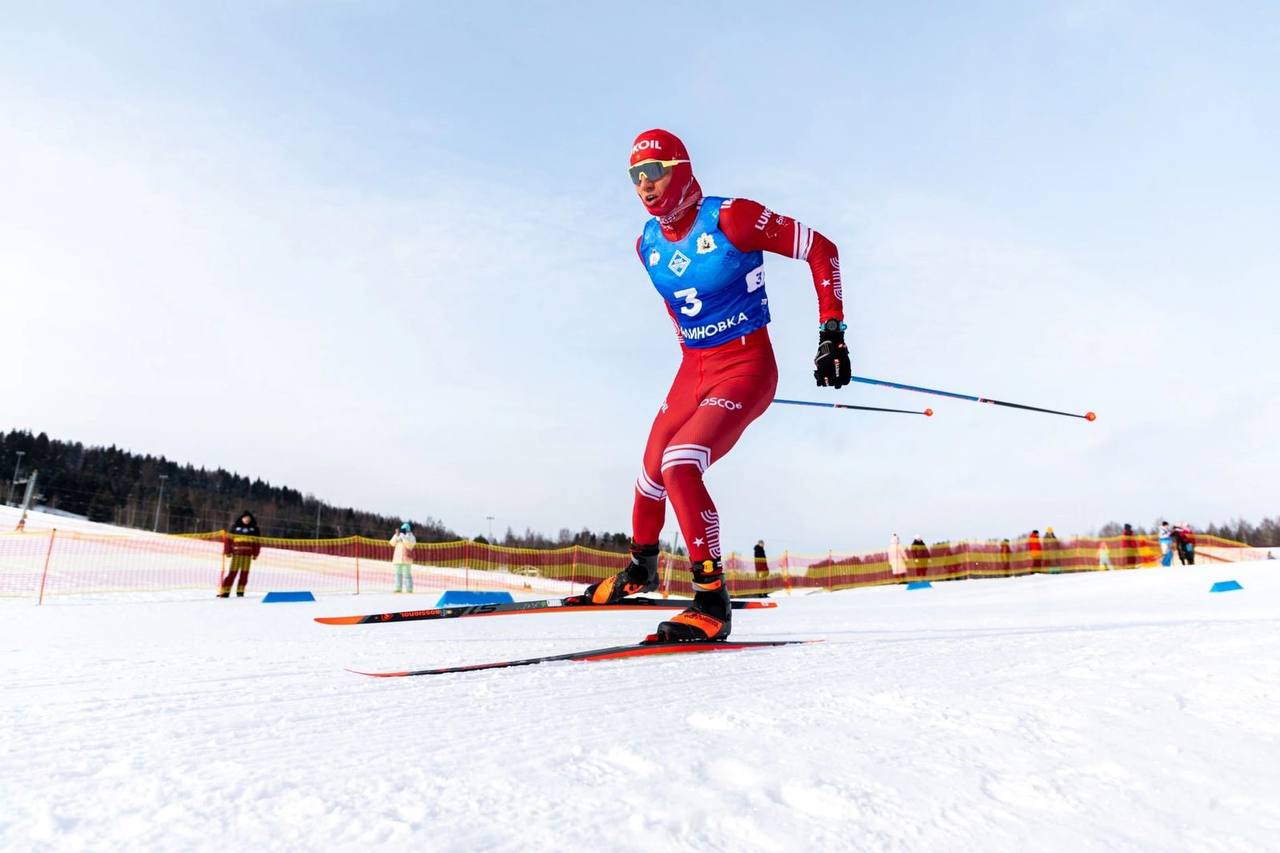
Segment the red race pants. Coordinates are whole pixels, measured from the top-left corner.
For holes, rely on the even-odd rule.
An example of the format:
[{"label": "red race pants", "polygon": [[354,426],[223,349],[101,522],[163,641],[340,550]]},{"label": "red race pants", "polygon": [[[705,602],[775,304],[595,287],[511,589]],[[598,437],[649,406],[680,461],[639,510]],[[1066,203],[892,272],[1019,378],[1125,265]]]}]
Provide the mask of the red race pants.
[{"label": "red race pants", "polygon": [[719,521],[715,506],[703,482],[703,472],[732,448],[748,425],[770,406],[777,384],[777,367],[766,327],[712,349],[685,348],[681,366],[652,426],[644,454],[642,474],[637,481],[633,518],[633,537],[637,544],[657,543],[665,518],[666,504],[669,496],[693,562],[720,558]]}]

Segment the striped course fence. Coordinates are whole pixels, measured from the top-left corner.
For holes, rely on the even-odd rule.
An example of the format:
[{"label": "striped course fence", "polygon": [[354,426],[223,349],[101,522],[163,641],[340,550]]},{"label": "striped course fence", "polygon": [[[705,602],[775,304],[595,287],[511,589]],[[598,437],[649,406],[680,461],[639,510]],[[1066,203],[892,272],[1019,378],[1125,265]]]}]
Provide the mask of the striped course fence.
[{"label": "striped course fence", "polygon": [[[1035,552],[1026,540],[941,543],[930,545],[925,554],[905,547],[897,554],[881,551],[808,555],[785,552],[762,565],[733,552],[724,557],[731,594],[747,596],[810,590],[836,590],[926,580],[1011,577],[1031,574],[1148,568],[1159,564],[1160,548],[1151,537],[1076,538],[1049,541]],[[184,598],[214,593],[228,568],[225,531],[178,536],[132,531],[109,533],[87,530],[40,530],[0,533],[0,597],[31,598],[41,603],[50,597],[170,593]],[[419,543],[414,549],[415,592],[437,593],[445,589],[507,590],[550,595],[568,595],[621,569],[628,555],[576,546],[548,549],[515,548],[463,540],[443,543]],[[359,594],[394,590],[393,546],[380,539],[349,537],[329,540],[261,538],[259,555],[250,570],[249,591],[258,594],[271,590],[307,589],[319,594]],[[1262,550],[1214,537],[1198,536],[1198,558],[1214,562],[1253,558]],[[687,558],[664,553],[660,559],[664,595],[691,596]]]}]

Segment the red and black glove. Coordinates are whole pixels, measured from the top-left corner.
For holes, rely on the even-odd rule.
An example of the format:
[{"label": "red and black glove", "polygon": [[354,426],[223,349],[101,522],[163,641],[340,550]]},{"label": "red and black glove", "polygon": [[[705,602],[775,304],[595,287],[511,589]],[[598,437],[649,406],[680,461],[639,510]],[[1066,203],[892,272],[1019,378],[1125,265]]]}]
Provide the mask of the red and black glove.
[{"label": "red and black glove", "polygon": [[849,383],[851,376],[851,363],[847,347],[844,340],[844,331],[847,327],[842,321],[830,319],[823,323],[820,329],[818,350],[814,360],[815,367],[814,376],[818,386],[840,388]]}]

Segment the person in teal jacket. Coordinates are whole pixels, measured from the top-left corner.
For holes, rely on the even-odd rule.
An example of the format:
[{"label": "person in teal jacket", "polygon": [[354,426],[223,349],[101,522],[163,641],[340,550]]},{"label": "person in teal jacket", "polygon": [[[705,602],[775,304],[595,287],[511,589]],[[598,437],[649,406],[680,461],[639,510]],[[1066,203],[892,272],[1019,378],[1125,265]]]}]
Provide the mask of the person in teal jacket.
[{"label": "person in teal jacket", "polygon": [[395,569],[396,581],[395,593],[414,593],[412,571],[416,541],[410,522],[404,522],[396,533],[391,538],[389,542],[394,548],[392,561]]}]

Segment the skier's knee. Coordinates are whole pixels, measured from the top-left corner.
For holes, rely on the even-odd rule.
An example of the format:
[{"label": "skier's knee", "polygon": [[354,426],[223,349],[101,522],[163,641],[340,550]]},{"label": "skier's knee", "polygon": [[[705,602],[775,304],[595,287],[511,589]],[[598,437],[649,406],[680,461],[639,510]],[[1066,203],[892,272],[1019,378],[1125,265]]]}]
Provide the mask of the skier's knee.
[{"label": "skier's knee", "polygon": [[646,469],[642,468],[640,475],[637,479],[635,486],[637,494],[649,499],[657,501],[665,500],[667,496],[667,489],[661,472],[655,477],[650,475]]}]

